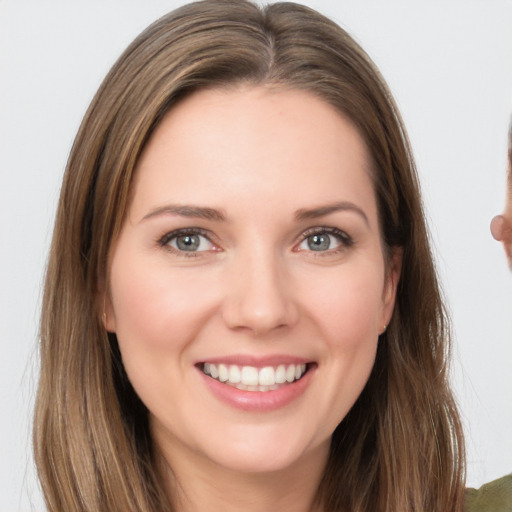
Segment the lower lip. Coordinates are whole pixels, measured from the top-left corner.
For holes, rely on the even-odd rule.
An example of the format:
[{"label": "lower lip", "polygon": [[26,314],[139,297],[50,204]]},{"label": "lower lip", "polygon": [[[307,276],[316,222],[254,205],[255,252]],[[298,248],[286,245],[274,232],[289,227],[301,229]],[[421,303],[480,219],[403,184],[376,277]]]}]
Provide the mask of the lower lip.
[{"label": "lower lip", "polygon": [[201,369],[198,369],[205,383],[210,390],[218,399],[231,406],[245,411],[264,412],[276,410],[286,406],[299,397],[305,392],[311,381],[316,367],[312,367],[298,380],[290,384],[285,385],[279,389],[267,391],[248,391],[240,390],[235,387],[220,382],[204,374]]}]

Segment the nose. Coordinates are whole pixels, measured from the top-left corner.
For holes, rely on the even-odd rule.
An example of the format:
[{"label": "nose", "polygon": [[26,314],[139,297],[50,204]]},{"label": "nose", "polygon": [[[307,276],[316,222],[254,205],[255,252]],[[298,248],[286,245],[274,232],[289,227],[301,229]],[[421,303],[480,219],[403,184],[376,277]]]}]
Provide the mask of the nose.
[{"label": "nose", "polygon": [[255,336],[262,336],[274,330],[293,327],[299,319],[299,310],[293,295],[293,284],[283,262],[280,262],[278,257],[272,256],[265,257],[260,253],[240,258],[231,270],[228,279],[227,290],[223,306],[223,318],[226,324],[230,329],[245,330]]}]

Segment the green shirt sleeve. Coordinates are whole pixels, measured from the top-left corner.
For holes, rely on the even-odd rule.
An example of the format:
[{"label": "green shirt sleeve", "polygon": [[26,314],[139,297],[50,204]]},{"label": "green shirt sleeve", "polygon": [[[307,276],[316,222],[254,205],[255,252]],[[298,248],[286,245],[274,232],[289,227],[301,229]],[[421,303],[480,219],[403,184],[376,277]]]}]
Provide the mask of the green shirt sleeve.
[{"label": "green shirt sleeve", "polygon": [[465,512],[512,512],[512,473],[506,476],[484,485],[478,489],[468,488],[465,492]]}]

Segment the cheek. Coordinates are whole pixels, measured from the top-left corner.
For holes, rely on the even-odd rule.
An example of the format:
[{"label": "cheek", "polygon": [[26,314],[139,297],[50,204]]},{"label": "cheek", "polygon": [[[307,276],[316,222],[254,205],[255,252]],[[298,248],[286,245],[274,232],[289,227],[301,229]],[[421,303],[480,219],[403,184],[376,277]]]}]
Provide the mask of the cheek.
[{"label": "cheek", "polygon": [[355,266],[340,268],[327,279],[318,281],[309,297],[309,313],[315,327],[315,331],[321,334],[322,342],[318,376],[320,390],[316,398],[318,410],[325,411],[325,415],[322,419],[322,434],[326,436],[330,435],[346,415],[356,401],[367,382],[375,361],[382,310],[383,274],[376,265]]},{"label": "cheek", "polygon": [[311,288],[317,292],[312,293],[310,301],[316,323],[323,331],[327,340],[340,349],[349,351],[356,350],[367,341],[373,342],[378,336],[378,332],[381,327],[383,307],[382,297],[383,289],[383,274],[377,271],[374,265],[357,269],[341,269],[337,275],[331,276],[323,282],[319,282],[316,287]]},{"label": "cheek", "polygon": [[153,347],[165,349],[172,340],[179,340],[185,337],[184,331],[194,325],[198,325],[199,318],[207,311],[212,300],[211,295],[204,290],[198,290],[197,281],[191,273],[183,272],[171,272],[158,262],[148,266],[143,258],[131,257],[113,261],[111,272],[111,291],[117,336],[121,340],[135,340],[139,343]]},{"label": "cheek", "polygon": [[[125,370],[137,394],[151,411],[163,411],[168,409],[171,390],[177,390],[187,377],[185,366],[190,363],[187,349],[193,342],[209,315],[215,300],[211,292],[211,286],[198,290],[198,277],[183,270],[173,271],[164,262],[152,261],[150,265],[143,256],[125,251],[121,252],[112,260],[110,286],[115,322],[115,330]],[[178,397],[174,396],[172,402],[178,403],[179,392]]]},{"label": "cheek", "polygon": [[115,329],[124,366],[131,382],[138,394],[150,409],[159,410],[164,404],[159,402],[168,396],[168,386],[177,387],[184,376],[184,368],[190,364],[188,349],[209,317],[215,300],[212,294],[213,286],[208,286],[198,289],[199,281],[197,275],[182,270],[171,271],[168,265],[153,260],[149,266],[142,256],[130,255],[125,251],[123,256],[113,260],[111,270],[111,292],[115,321]]}]

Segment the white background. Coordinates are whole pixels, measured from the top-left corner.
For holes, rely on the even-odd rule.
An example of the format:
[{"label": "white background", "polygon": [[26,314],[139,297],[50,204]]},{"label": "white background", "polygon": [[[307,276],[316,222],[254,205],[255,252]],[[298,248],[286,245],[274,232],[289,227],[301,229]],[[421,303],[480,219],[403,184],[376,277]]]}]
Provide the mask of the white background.
[{"label": "white background", "polygon": [[[374,59],[388,81],[402,111],[415,150],[444,289],[452,313],[456,340],[453,369],[453,380],[466,428],[468,444],[468,484],[474,486],[512,471],[512,281],[500,246],[491,239],[488,226],[492,216],[501,210],[504,197],[507,125],[512,108],[512,0],[330,0],[312,0],[305,2],[333,18],[352,33]],[[104,0],[100,1],[0,0],[0,382],[1,404],[0,429],[0,512],[44,510],[31,461],[30,421],[37,376],[36,345],[41,283],[62,172],[79,122],[99,83],[122,50],[146,25],[182,2],[154,0]]]}]

